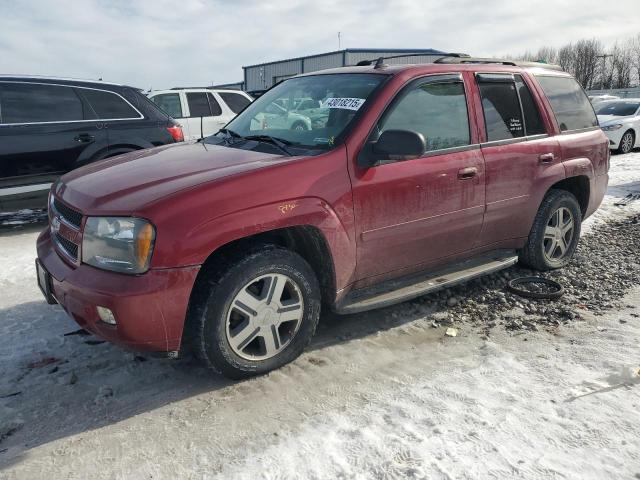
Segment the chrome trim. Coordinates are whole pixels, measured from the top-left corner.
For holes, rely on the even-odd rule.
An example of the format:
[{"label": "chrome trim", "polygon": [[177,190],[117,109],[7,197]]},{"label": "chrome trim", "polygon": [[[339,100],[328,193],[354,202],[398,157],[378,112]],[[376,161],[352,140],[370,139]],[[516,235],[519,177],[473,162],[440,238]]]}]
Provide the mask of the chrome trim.
[{"label": "chrome trim", "polygon": [[592,127],[587,127],[580,129],[566,130],[561,132],[560,134],[563,135],[581,133],[598,130],[602,130],[600,126],[594,126]]},{"label": "chrome trim", "polygon": [[[63,85],[56,83],[35,82],[15,81],[7,81],[0,79],[0,86],[4,83],[14,83],[30,85],[45,85],[90,90],[99,91],[115,95],[119,97],[123,100],[134,110],[138,113],[139,117],[108,119],[100,118],[84,120],[55,121],[41,122],[2,123],[0,123],[0,126],[40,125],[67,123],[107,122],[110,121],[122,121],[141,120],[145,119],[144,115],[124,97],[118,93],[110,90],[82,86],[70,85]],[[91,104],[86,100],[87,103]]]},{"label": "chrome trim", "polygon": [[499,140],[490,141],[480,143],[481,147],[499,146],[506,145],[524,142],[528,140],[528,138],[523,136],[523,137],[512,138]]},{"label": "chrome trim", "polygon": [[59,242],[55,233],[51,235],[54,245],[59,253],[63,254],[64,258],[74,265],[79,265],[80,253],[80,247],[78,244],[78,253],[77,258],[74,258],[70,252]]},{"label": "chrome trim", "polygon": [[23,193],[27,193],[46,190],[50,189],[53,183],[40,183],[42,184],[37,184],[15,187],[0,188],[0,196],[5,196]]},{"label": "chrome trim", "polygon": [[[51,200],[49,207],[51,211],[60,221],[73,230],[79,233],[82,233],[82,222],[80,226],[77,226],[69,222],[60,211],[57,210],[55,206],[54,198],[52,195]],[[85,215],[78,211],[84,220]],[[73,207],[67,207],[72,208]]]}]

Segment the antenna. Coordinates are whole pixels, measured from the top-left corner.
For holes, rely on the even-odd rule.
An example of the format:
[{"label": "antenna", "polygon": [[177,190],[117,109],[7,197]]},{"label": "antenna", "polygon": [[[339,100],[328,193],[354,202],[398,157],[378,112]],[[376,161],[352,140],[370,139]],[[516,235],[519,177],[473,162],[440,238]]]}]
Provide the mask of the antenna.
[{"label": "antenna", "polygon": [[337,36],[338,38],[338,50],[342,49],[341,48],[341,32],[338,32]]}]

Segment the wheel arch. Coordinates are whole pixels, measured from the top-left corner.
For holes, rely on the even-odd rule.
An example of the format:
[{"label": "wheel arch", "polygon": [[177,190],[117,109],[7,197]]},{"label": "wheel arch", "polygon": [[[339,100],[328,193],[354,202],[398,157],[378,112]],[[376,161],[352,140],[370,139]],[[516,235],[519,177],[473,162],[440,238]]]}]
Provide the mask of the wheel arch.
[{"label": "wheel arch", "polygon": [[585,175],[579,175],[566,178],[553,184],[549,189],[562,190],[568,191],[574,195],[578,201],[583,218],[586,216],[587,211],[589,204],[591,192],[591,186],[589,177]]},{"label": "wheel arch", "polygon": [[274,245],[294,251],[307,261],[316,275],[320,285],[322,302],[332,307],[336,300],[336,278],[333,257],[331,250],[325,237],[318,227],[310,225],[297,225],[272,230],[232,240],[211,252],[202,265],[196,277],[188,303],[188,308],[182,335],[181,349],[184,353],[193,349],[192,340],[197,319],[202,313],[203,304],[210,284],[227,267],[244,253],[261,245]]}]

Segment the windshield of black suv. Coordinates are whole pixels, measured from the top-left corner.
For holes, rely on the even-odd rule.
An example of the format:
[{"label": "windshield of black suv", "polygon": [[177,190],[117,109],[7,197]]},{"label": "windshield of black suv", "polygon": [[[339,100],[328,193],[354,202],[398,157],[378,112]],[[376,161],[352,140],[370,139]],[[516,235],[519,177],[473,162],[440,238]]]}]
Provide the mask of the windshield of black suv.
[{"label": "windshield of black suv", "polygon": [[[326,150],[332,148],[338,138],[352,121],[374,90],[381,84],[386,76],[377,74],[324,74],[311,76],[298,77],[287,80],[267,92],[252,103],[222,130],[215,137],[223,137],[229,140],[228,144],[239,144],[243,138],[248,138],[280,142],[280,146],[284,146],[290,150],[297,148]],[[213,139],[207,143],[219,143]]]},{"label": "windshield of black suv", "polygon": [[640,106],[640,102],[610,102],[603,105],[598,108],[597,113],[599,115],[626,116],[634,115]]}]

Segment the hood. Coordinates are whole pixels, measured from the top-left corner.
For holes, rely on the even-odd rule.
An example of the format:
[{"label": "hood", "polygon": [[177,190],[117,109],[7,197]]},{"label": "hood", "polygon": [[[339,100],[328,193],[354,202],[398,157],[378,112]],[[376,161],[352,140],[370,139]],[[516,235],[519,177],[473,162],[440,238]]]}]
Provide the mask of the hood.
[{"label": "hood", "polygon": [[612,124],[623,123],[633,117],[627,116],[604,115],[597,115],[600,126],[606,126]]},{"label": "hood", "polygon": [[291,160],[291,157],[201,143],[181,143],[152,149],[133,152],[87,165],[64,175],[55,187],[55,194],[71,205],[87,213],[98,211],[102,213],[132,213],[150,203],[179,191],[235,174]]}]

